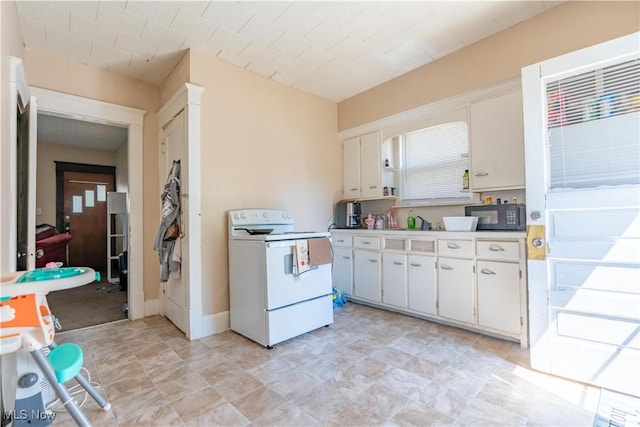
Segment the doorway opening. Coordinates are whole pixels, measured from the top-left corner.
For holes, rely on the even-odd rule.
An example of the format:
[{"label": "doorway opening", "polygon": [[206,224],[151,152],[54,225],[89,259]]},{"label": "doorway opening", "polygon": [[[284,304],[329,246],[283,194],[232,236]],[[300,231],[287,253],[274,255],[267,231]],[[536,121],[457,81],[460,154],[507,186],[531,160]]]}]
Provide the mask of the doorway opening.
[{"label": "doorway opening", "polygon": [[[126,150],[121,151],[117,162],[116,189],[120,190],[123,182],[126,186],[126,208],[129,216],[125,233],[127,237],[127,265],[143,265],[143,233],[131,233],[131,230],[143,230],[143,172],[141,167],[143,155],[143,119],[145,111],[109,103],[43,89],[30,87],[31,93],[38,98],[39,111],[47,118],[61,118],[73,121],[74,125],[91,127],[102,126],[106,129],[118,129],[126,136]],[[144,318],[144,295],[142,283],[142,268],[127,270],[127,317],[132,320]],[[66,131],[67,125],[58,128]],[[48,196],[54,198],[55,190]],[[41,170],[37,170],[40,179]],[[66,149],[75,150],[74,146]],[[51,182],[55,182],[52,176]]]}]

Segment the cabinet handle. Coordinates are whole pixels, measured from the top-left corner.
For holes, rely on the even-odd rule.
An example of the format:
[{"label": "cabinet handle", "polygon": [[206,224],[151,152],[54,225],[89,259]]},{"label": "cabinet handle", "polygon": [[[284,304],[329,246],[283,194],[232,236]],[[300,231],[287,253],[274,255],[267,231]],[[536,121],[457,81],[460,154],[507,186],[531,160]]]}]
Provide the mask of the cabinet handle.
[{"label": "cabinet handle", "polygon": [[447,242],[447,247],[450,249],[460,249],[460,246],[454,243],[450,243],[452,242],[448,243]]},{"label": "cabinet handle", "polygon": [[423,265],[416,263],[410,263],[410,266],[416,267],[420,267]]},{"label": "cabinet handle", "polygon": [[377,263],[378,261],[375,259],[369,259],[369,261],[373,263]]},{"label": "cabinet handle", "polygon": [[350,191],[356,191],[359,189],[357,188],[351,188]]},{"label": "cabinet handle", "polygon": [[368,245],[372,243],[369,241],[362,241],[363,244]]},{"label": "cabinet handle", "polygon": [[487,268],[483,268],[482,270],[481,268],[481,273],[487,275],[496,275],[496,273],[491,270]]},{"label": "cabinet handle", "polygon": [[344,243],[346,241],[342,239],[338,239],[337,242],[342,243]]},{"label": "cabinet handle", "polygon": [[369,189],[375,189],[379,187],[376,186],[369,186]]},{"label": "cabinet handle", "polygon": [[484,177],[489,175],[489,173],[488,172],[484,172],[480,171],[482,172],[478,172],[474,175],[477,177]]},{"label": "cabinet handle", "polygon": [[489,248],[490,251],[499,252],[503,252],[506,250],[500,246],[501,245],[495,244],[491,244]]},{"label": "cabinet handle", "polygon": [[352,258],[348,256],[343,256],[343,259],[347,259],[347,260]]},{"label": "cabinet handle", "polygon": [[441,269],[446,270],[453,270],[453,267],[450,266],[445,264],[441,264]]},{"label": "cabinet handle", "polygon": [[394,261],[393,264],[396,265],[403,265],[403,264],[402,262]]}]

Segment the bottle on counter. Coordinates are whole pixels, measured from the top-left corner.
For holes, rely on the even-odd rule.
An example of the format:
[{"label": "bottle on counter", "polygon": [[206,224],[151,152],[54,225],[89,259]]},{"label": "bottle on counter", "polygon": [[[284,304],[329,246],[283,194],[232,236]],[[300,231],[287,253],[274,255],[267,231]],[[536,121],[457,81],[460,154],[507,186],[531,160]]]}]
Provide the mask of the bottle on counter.
[{"label": "bottle on counter", "polygon": [[407,228],[410,229],[415,229],[416,227],[416,218],[412,209],[411,211],[410,209],[409,214],[407,220]]},{"label": "bottle on counter", "polygon": [[470,170],[466,169],[463,175],[463,190],[468,190],[469,188],[469,171]]}]

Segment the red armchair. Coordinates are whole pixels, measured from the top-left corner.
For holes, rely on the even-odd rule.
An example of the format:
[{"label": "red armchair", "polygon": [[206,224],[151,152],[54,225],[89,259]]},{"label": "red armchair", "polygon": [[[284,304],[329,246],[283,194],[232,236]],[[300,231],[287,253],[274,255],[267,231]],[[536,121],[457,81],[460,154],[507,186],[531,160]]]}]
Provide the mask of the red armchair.
[{"label": "red armchair", "polygon": [[67,253],[66,249],[69,242],[73,237],[69,234],[60,234],[54,226],[46,224],[36,226],[36,268],[44,268],[48,262],[62,262],[65,266],[67,263]]}]

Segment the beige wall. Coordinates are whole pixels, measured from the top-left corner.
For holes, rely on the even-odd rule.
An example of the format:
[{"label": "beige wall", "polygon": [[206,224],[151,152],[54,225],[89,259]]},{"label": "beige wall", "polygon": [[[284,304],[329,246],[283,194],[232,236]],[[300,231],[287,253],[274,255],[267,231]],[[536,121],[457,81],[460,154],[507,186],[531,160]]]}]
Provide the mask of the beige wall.
[{"label": "beige wall", "polygon": [[90,149],[45,143],[38,143],[37,160],[36,195],[36,207],[42,209],[42,214],[36,216],[36,224],[46,223],[56,226],[56,170],[55,161],[59,161],[100,165],[109,166],[116,166],[116,152]]},{"label": "beige wall", "polygon": [[355,96],[338,104],[338,130],[345,130],[465,92],[519,76],[522,67],[569,52],[638,31],[640,31],[640,1],[611,1],[589,2],[569,1],[531,19],[372,89]]},{"label": "beige wall", "polygon": [[341,147],[336,134],[336,103],[291,88],[192,50],[190,65],[190,82],[204,87],[202,103],[202,243],[203,311],[209,314],[228,310],[227,212],[232,209],[251,208],[269,208],[289,210],[294,213],[297,230],[327,230],[333,204],[342,194],[342,176]]},{"label": "beige wall", "polygon": [[0,274],[11,271],[15,264],[15,253],[11,246],[8,238],[12,205],[7,201],[16,196],[10,185],[11,170],[12,166],[10,160],[10,122],[16,119],[10,115],[10,92],[9,88],[10,68],[9,57],[14,56],[22,59],[24,52],[23,43],[19,28],[16,8],[14,2],[8,1],[0,1],[0,194],[2,199],[0,205]]},{"label": "beige wall", "polygon": [[29,84],[33,86],[148,111],[143,121],[143,150],[144,160],[142,165],[144,181],[143,185],[144,227],[143,233],[144,247],[144,272],[143,276],[145,300],[157,299],[159,295],[159,268],[157,255],[152,249],[160,217],[159,202],[160,186],[158,180],[158,149],[156,112],[158,100],[158,89],[154,86],[113,73],[56,58],[46,53],[27,49],[25,53],[25,65]]}]

